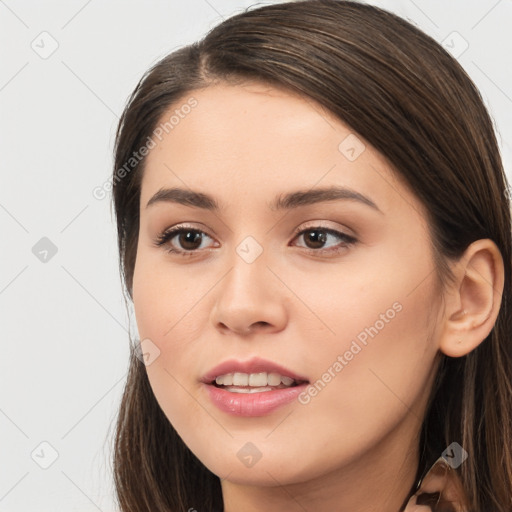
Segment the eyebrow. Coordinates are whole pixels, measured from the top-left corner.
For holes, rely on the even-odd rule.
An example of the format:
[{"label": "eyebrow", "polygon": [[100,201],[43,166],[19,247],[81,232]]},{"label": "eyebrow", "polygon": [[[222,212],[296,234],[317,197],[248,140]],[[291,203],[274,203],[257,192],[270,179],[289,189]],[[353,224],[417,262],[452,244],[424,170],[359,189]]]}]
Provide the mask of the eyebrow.
[{"label": "eyebrow", "polygon": [[[319,188],[308,190],[301,190],[279,195],[268,206],[271,211],[288,210],[322,202],[338,200],[345,200],[356,201],[368,206],[382,214],[383,213],[373,200],[362,194],[349,188],[337,186],[331,186],[332,187]],[[147,203],[146,208],[158,202],[170,202],[207,210],[215,212],[219,212],[223,207],[215,198],[205,193],[179,188],[164,188],[155,193]]]}]

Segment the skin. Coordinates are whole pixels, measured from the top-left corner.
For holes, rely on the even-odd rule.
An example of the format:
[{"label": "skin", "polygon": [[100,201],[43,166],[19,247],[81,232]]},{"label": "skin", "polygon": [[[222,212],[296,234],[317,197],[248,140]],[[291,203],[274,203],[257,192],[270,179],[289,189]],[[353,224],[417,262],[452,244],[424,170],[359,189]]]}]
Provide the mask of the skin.
[{"label": "skin", "polygon": [[[163,412],[195,455],[221,480],[226,512],[238,510],[297,511],[396,512],[414,483],[418,460],[419,431],[440,351],[457,358],[475,348],[492,329],[498,310],[504,269],[498,249],[490,240],[476,241],[454,265],[455,282],[443,290],[437,280],[425,211],[417,198],[399,179],[383,156],[358,134],[366,149],[352,162],[337,147],[353,131],[316,103],[290,92],[254,82],[241,85],[219,84],[195,91],[169,109],[171,113],[192,95],[199,102],[148,154],[141,189],[140,228],[133,284],[133,298],[139,335],[158,348],[160,354],[147,368],[150,383]],[[397,302],[402,308],[322,390],[305,405],[295,401],[264,416],[254,418],[234,417],[212,405],[199,378],[225,359],[247,360],[256,355],[277,362],[315,383],[366,327],[371,326]],[[271,211],[267,204],[278,194],[340,184],[371,198],[380,211],[353,200],[335,200],[284,211]],[[170,253],[154,242],[162,232],[182,222],[205,233],[190,258]],[[166,201],[145,206],[155,193],[165,187],[180,187],[210,194],[223,206],[218,213]],[[296,237],[294,230],[322,226],[353,236],[358,241],[348,246],[336,235],[328,235],[325,245],[311,243],[308,233]],[[236,253],[236,248],[248,235],[254,238],[264,251],[250,264]],[[253,467],[246,467],[236,454],[249,441],[257,447],[262,457]],[[176,236],[166,246],[185,250],[183,237]],[[201,508],[200,500],[189,507]]]}]

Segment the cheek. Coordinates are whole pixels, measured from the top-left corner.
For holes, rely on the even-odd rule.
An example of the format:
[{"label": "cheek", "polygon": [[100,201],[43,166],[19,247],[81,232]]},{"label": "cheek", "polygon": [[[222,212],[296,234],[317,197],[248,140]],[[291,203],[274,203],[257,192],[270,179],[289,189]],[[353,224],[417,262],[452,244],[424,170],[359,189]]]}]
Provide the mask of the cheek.
[{"label": "cheek", "polygon": [[419,428],[433,373],[432,369],[437,349],[431,334],[434,327],[430,322],[429,312],[435,297],[432,278],[426,280],[419,269],[401,266],[398,261],[395,268],[387,267],[385,272],[367,272],[362,283],[360,274],[355,278],[344,278],[338,285],[340,290],[330,296],[337,296],[336,308],[326,308],[322,318],[336,333],[328,344],[318,342],[310,355],[311,366],[316,369],[314,385],[303,398],[304,406],[312,418],[325,416],[327,410],[331,421],[320,424],[311,421],[311,435],[320,427],[327,437],[343,434],[348,446],[356,447],[374,442],[394,428],[407,416]]},{"label": "cheek", "polygon": [[142,254],[135,266],[133,284],[133,300],[137,325],[141,339],[149,338],[164,351],[170,340],[181,338],[179,334],[194,332],[199,322],[197,315],[200,310],[197,306],[210,287],[207,282],[202,282],[185,272],[173,269],[161,259]]},{"label": "cheek", "polygon": [[191,382],[197,383],[197,355],[202,350],[196,341],[204,330],[204,324],[208,317],[205,309],[201,307],[201,299],[205,297],[212,284],[208,279],[196,280],[188,273],[171,270],[167,262],[157,261],[149,255],[141,254],[135,265],[133,284],[133,299],[136,321],[140,338],[155,347],[152,352],[158,354],[146,368],[151,386],[157,400],[167,416],[178,424],[191,421],[190,393]]}]

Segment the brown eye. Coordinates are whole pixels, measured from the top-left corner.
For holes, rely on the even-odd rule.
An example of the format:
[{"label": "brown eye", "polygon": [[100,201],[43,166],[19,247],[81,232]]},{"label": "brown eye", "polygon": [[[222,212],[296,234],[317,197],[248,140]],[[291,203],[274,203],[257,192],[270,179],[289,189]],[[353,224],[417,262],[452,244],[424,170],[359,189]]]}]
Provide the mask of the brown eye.
[{"label": "brown eye", "polygon": [[190,256],[194,254],[199,250],[204,237],[211,238],[204,232],[196,229],[180,226],[162,232],[157,238],[154,245],[161,246],[165,246],[167,251],[171,253],[175,253],[186,256]]},{"label": "brown eye", "polygon": [[[190,230],[182,230],[177,236],[181,247],[187,250],[195,250],[200,246],[201,242],[201,233],[196,231]],[[199,241],[199,246],[196,245]]]},{"label": "brown eye", "polygon": [[[305,243],[305,248],[314,253],[333,252],[338,252],[347,248],[357,242],[355,238],[344,233],[329,228],[317,227],[313,227],[302,230],[298,233],[296,238],[303,238]],[[325,245],[332,239],[342,241],[333,246],[325,248]]]},{"label": "brown eye", "polygon": [[306,244],[312,244],[307,247],[314,249],[322,248],[324,244],[325,244],[327,240],[327,236],[325,232],[320,230],[310,230],[303,232],[307,234],[304,238]]}]

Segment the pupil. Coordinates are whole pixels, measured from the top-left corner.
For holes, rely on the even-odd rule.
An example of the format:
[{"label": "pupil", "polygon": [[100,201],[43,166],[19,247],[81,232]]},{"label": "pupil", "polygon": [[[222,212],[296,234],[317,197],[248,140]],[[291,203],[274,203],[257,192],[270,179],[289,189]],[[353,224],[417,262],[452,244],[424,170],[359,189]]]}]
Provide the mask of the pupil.
[{"label": "pupil", "polygon": [[316,248],[321,247],[326,241],[326,233],[321,231],[315,230],[309,232],[309,236],[307,237],[308,241],[309,242],[313,242],[313,244],[318,244],[314,247]]},{"label": "pupil", "polygon": [[[189,231],[182,234],[180,242],[182,246],[186,249],[193,249],[197,248],[193,245],[198,241],[196,240],[202,235],[198,232]],[[192,244],[192,247],[187,246],[187,244]]]}]

